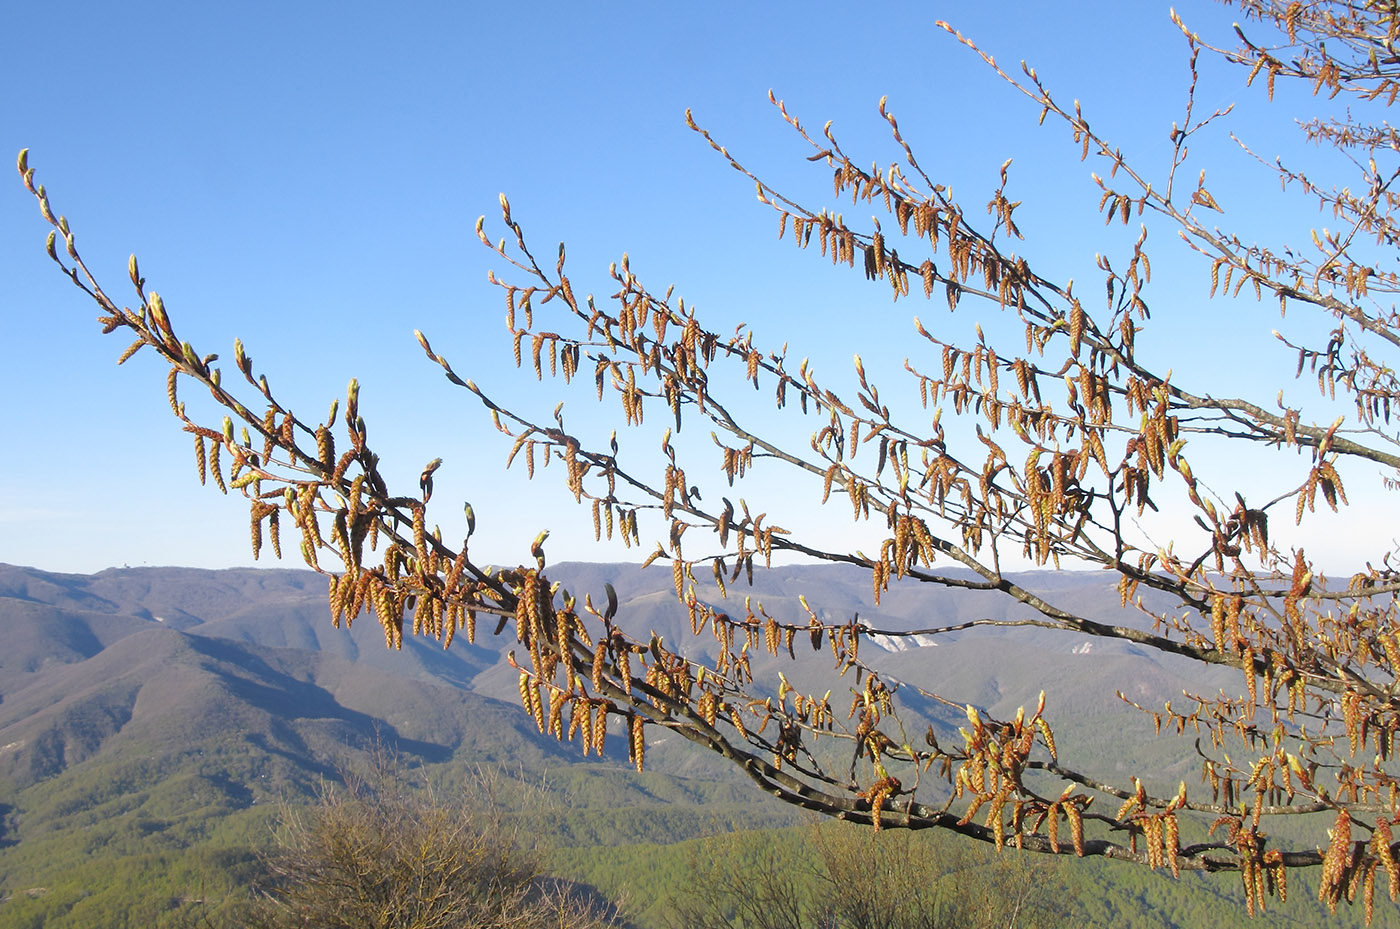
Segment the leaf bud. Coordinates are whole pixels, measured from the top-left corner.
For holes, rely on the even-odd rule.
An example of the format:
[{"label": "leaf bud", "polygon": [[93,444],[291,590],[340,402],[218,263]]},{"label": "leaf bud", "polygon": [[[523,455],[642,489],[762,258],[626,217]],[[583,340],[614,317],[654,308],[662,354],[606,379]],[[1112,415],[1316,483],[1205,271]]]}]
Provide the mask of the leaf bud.
[{"label": "leaf bud", "polygon": [[173,335],[169,320],[165,310],[161,296],[153,291],[148,298],[148,304],[151,314],[159,328],[166,333]]},{"label": "leaf bud", "polygon": [[51,210],[44,186],[40,184],[37,190],[41,212],[46,221],[53,225],[58,224]]}]

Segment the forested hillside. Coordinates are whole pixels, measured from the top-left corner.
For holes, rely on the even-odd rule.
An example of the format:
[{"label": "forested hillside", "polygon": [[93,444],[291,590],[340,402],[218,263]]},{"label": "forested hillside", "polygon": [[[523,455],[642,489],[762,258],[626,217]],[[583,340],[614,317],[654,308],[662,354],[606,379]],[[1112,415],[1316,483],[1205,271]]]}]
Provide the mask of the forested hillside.
[{"label": "forested hillside", "polygon": [[[545,788],[558,799],[530,824],[558,873],[627,900],[640,926],[661,926],[699,856],[713,855],[713,837],[737,829],[783,829],[751,840],[803,849],[811,828],[735,773],[675,738],[650,743],[645,774],[628,766],[622,733],[610,737],[602,760],[541,734],[516,701],[516,674],[505,661],[515,638],[481,635],[447,650],[410,638],[399,653],[387,650],[377,623],[335,630],[326,616],[324,578],[301,571],[122,569],[81,577],[0,565],[0,801],[4,812],[0,848],[0,927],[172,926],[246,892],[283,803],[303,804],[386,745],[426,781],[451,792],[483,771],[505,783]],[[1126,762],[1104,752],[1104,732],[1136,714],[1113,695],[1121,686],[1145,701],[1168,698],[1182,686],[1178,668],[1123,645],[1095,655],[1094,674],[1084,674],[1083,643],[1047,634],[1016,641],[973,630],[889,654],[887,665],[951,676],[998,714],[1036,697],[1023,691],[1029,668],[1058,667],[1059,734],[1109,770]],[[1242,910],[1234,876],[1173,880],[1133,869],[1058,862],[1040,877],[1083,923],[1162,927],[1229,924]],[[578,595],[613,584],[636,631],[673,639],[690,634],[686,612],[676,604],[668,572],[618,565],[567,565],[555,572]],[[862,596],[858,575],[838,569],[793,567],[758,576],[751,597],[771,604],[799,594],[839,611]],[[905,629],[985,615],[986,604],[947,591],[889,595],[867,623]],[[1097,576],[1047,575],[1036,578],[1119,623],[1133,619]],[[910,731],[954,731],[959,714],[908,698]],[[786,671],[843,692],[826,653],[811,653],[810,661]],[[1274,912],[1304,921],[1316,918],[1318,905],[1302,890]],[[982,851],[956,851],[957,839],[940,836],[936,858],[987,864]],[[1179,743],[1144,738],[1135,750],[1148,759],[1182,754]],[[731,591],[729,607],[743,609],[743,593]],[[1397,924],[1386,910],[1380,925]]]}]

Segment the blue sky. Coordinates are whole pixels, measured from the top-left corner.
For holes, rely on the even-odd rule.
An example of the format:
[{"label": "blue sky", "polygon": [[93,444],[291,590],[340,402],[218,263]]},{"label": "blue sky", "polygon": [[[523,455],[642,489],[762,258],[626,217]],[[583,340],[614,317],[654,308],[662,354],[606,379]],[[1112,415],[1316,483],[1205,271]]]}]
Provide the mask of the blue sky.
[{"label": "blue sky", "polygon": [[[511,366],[499,293],[484,280],[495,262],[472,233],[478,214],[494,220],[502,190],[542,252],[566,240],[575,288],[607,293],[607,264],[629,251],[633,269],[658,290],[672,283],[723,332],[746,321],[772,346],[787,340],[832,374],[848,375],[853,341],[867,361],[898,366],[912,347],[910,317],[938,311],[915,300],[890,306],[887,292],[777,242],[773,215],[754,200],[752,188],[684,126],[685,108],[755,171],[819,202],[829,180],[766,102],[770,88],[812,128],[831,118],[846,147],[884,165],[897,159],[874,107],[883,94],[930,168],[979,209],[1003,160],[1014,157],[1012,194],[1028,201],[1018,218],[1041,265],[1100,284],[1092,256],[1122,245],[1125,233],[1104,230],[1093,209],[1097,198],[1060,127],[1036,128],[1035,111],[933,23],[946,18],[1009,66],[1026,57],[1062,99],[1081,98],[1094,125],[1152,168],[1166,167],[1169,124],[1180,117],[1186,84],[1185,49],[1161,2],[1048,4],[1042,2],[838,4],[404,4],[73,4],[57,12],[36,3],[10,10],[0,45],[0,136],[7,159],[24,146],[90,264],[120,301],[130,252],[197,349],[229,355],[238,335],[286,403],[314,420],[356,375],[373,442],[393,460],[388,475],[409,489],[426,460],[443,456],[436,493],[473,501],[481,528],[475,551],[515,561],[539,529],[552,529],[551,558],[617,559],[629,553],[593,543],[588,519],[554,481],[531,485],[501,469],[508,449],[483,415],[423,360],[411,333],[420,327],[465,376],[545,417],[558,399]],[[164,372],[144,353],[119,370],[112,364],[126,343],[99,335],[91,308],[43,256],[44,224],[15,176],[0,184],[1,319],[0,561],[82,572],[125,563],[221,566],[250,563],[244,506],[196,483],[189,437],[178,429],[163,399]],[[1179,314],[1163,353],[1192,348],[1182,368],[1218,375],[1222,392],[1291,378],[1292,362],[1268,346],[1278,313],[1206,303],[1202,272],[1163,242],[1154,304]],[[1285,101],[1268,110],[1235,72],[1210,65],[1202,106],[1242,103],[1240,122],[1264,150],[1291,145]],[[1256,227],[1273,224],[1265,183],[1219,133],[1221,187],[1238,182]],[[760,479],[789,524],[831,534],[850,531],[838,512],[816,514]],[[1200,32],[1228,44],[1230,10],[1188,1],[1177,9]],[[565,395],[571,426],[612,429],[586,388]],[[1265,346],[1259,361],[1230,372],[1244,338]],[[939,323],[967,336],[976,320],[941,312]],[[1347,489],[1360,495],[1379,478],[1363,473]],[[906,389],[890,372],[884,390]]]}]

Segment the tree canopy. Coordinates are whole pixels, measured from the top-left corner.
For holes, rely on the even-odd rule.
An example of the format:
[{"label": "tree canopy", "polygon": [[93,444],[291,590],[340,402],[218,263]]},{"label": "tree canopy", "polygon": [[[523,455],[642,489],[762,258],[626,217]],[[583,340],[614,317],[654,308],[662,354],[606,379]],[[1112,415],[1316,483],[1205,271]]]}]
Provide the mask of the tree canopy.
[{"label": "tree canopy", "polygon": [[[1157,869],[1239,871],[1251,910],[1285,890],[1289,868],[1321,866],[1321,898],[1330,904],[1400,894],[1393,826],[1400,818],[1394,739],[1400,724],[1400,580],[1387,549],[1331,578],[1299,547],[1280,546],[1278,529],[1348,505],[1342,474],[1400,468],[1400,435],[1391,424],[1400,320],[1393,307],[1399,137],[1384,116],[1400,90],[1400,15],[1389,2],[1242,2],[1237,36],[1210,42],[1178,20],[1190,76],[1182,123],[1171,128],[1163,173],[1131,160],[1026,66],[1005,68],[946,23],[938,26],[991,69],[1092,168],[1103,221],[1139,231],[1128,248],[1094,255],[1101,293],[1045,275],[1018,227],[1009,161],[986,202],[958,200],[923,163],[882,100],[896,160],[882,166],[772,103],[833,187],[828,204],[806,204],[767,183],[687,114],[687,122],[775,213],[778,236],[907,300],[1015,320],[1025,339],[960,338],[917,319],[905,372],[867,370],[857,354],[854,389],[838,391],[800,360],[800,332],[766,345],[751,329],[724,336],[672,290],[649,290],[623,254],[596,299],[567,271],[564,245],[544,259],[502,195],[499,222],[477,221],[480,240],[500,256],[510,352],[536,378],[582,379],[615,404],[623,438],[571,431],[560,411],[538,418],[464,376],[419,332],[422,350],[504,435],[510,465],[552,467],[601,537],[618,537],[671,568],[676,595],[710,653],[629,630],[613,591],[566,591],[550,581],[543,532],[519,567],[488,566],[470,550],[473,513],[460,543],[435,530],[434,460],[423,467],[417,488],[390,488],[360,412],[356,380],[321,422],[292,415],[237,341],[230,373],[178,335],[171,315],[130,258],[137,307],[122,306],[96,281],[22,151],[17,168],[50,225],[48,255],[100,306],[103,330],[132,338],[120,361],[148,348],[169,364],[168,404],[194,442],[199,477],[248,500],[253,552],[293,535],[307,564],[330,575],[330,611],[337,625],[372,611],[393,648],[407,635],[475,638],[478,618],[517,637],[520,698],[541,729],[597,753],[619,726],[640,769],[650,731],[669,729],[733,762],[766,791],[802,808],[879,828],[945,828],[1003,847],[1124,859]],[[856,615],[831,619],[815,603],[789,615],[743,599],[741,585],[779,554],[853,565],[869,573],[874,604],[896,586],[922,584],[992,592],[1035,610],[1034,626],[1111,639],[1237,673],[1238,695],[1199,693],[1143,712],[1145,725],[1200,733],[1202,784],[1157,784],[1149,770],[1109,783],[1056,752],[1053,679],[1039,704],[1003,720],[928,681],[891,681],[861,642],[873,634],[935,636],[997,619],[915,630],[873,629]],[[1321,178],[1260,153],[1259,161],[1306,212],[1321,207],[1330,224],[1303,242],[1264,243],[1231,222],[1189,143],[1231,114],[1196,105],[1200,55],[1236,63],[1255,93],[1270,98],[1292,82],[1348,108],[1301,124],[1306,137],[1341,154],[1344,176]],[[1157,368],[1151,317],[1202,312],[1198,306],[1153,306],[1149,236],[1185,240],[1213,297],[1277,302],[1297,364],[1237,398],[1198,373]],[[813,503],[883,528],[878,549],[852,551],[786,531],[756,499],[726,497],[755,468],[808,476]],[[1020,584],[1002,564],[1017,559],[1040,566],[1107,569],[1145,621],[1105,624]],[[826,654],[852,685],[851,704],[753,674],[751,655],[798,656],[798,643]],[[903,735],[899,690],[961,709],[967,719],[956,745]],[[228,411],[221,424],[188,416],[181,392],[192,380]],[[1225,466],[1225,459],[1263,455],[1286,479],[1278,488]],[[760,401],[817,429],[795,440],[755,410]],[[1159,511],[1192,517],[1165,542],[1143,527]],[[1311,822],[1305,838],[1286,842],[1262,828],[1268,820]],[[1319,389],[1310,404],[1286,402],[1280,388],[1296,378]],[[848,221],[841,204],[882,214],[865,226]],[[682,428],[710,432],[713,444],[680,442]],[[1188,817],[1210,830],[1183,842]],[[861,325],[862,337],[895,337]]]}]

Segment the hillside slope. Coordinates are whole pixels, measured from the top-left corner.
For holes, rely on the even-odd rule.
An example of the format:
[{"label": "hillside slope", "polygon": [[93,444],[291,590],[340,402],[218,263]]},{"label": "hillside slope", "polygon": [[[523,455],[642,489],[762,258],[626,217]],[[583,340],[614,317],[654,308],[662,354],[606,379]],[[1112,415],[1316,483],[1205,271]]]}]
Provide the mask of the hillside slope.
[{"label": "hillside slope", "polygon": [[[147,925],[194,883],[238,885],[251,866],[248,848],[265,840],[278,803],[304,801],[385,744],[428,780],[453,789],[480,766],[539,784],[564,800],[539,821],[540,837],[576,850],[638,842],[668,844],[715,830],[791,823],[795,813],[753,790],[741,773],[675,737],[657,733],[648,745],[648,771],[641,775],[626,766],[622,738],[609,739],[610,758],[595,760],[541,735],[517,703],[517,674],[505,661],[515,636],[480,635],[475,645],[408,639],[401,651],[389,651],[372,616],[337,630],[327,619],[324,577],[308,571],[264,570],[115,569],[80,577],[0,565],[0,857],[0,926]],[[984,628],[916,638],[877,638],[865,647],[900,688],[906,731],[954,738],[963,713],[918,694],[916,684],[1008,716],[1045,686],[1061,746],[1092,774],[1148,769],[1171,783],[1195,776],[1190,747],[1175,739],[1153,739],[1150,724],[1115,696],[1120,687],[1147,705],[1173,698],[1187,685],[1211,690],[1231,682],[1130,646],[1034,629]],[[746,596],[774,613],[798,614],[800,594],[827,620],[859,620],[881,630],[917,630],[980,619],[1024,618],[1026,608],[974,593],[896,584],[871,610],[867,576],[851,568],[783,567],[755,574],[755,586],[700,592],[716,608],[742,615]],[[578,596],[601,602],[604,583],[613,583],[621,602],[618,618],[629,631],[681,643],[691,637],[687,613],[675,598],[670,570],[611,564],[560,564],[549,575]],[[1043,573],[1019,578],[1055,602],[1103,621],[1140,625],[1144,614],[1123,608],[1104,576]],[[758,677],[780,666],[794,684],[817,692],[831,687],[838,708],[855,682],[837,676],[829,653],[798,649],[799,662],[754,655]],[[702,638],[691,643],[701,654],[714,645]]]}]

